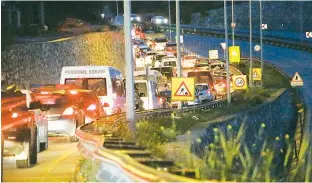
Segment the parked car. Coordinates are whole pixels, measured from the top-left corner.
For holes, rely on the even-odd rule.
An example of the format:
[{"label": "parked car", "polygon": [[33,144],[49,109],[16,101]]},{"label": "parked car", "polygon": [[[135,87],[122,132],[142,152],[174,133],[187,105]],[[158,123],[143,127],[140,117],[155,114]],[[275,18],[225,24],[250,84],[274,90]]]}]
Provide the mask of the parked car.
[{"label": "parked car", "polygon": [[[46,130],[47,124],[45,120],[44,116],[40,116],[41,108],[42,107],[40,102],[32,99],[29,94],[24,94],[19,90],[10,88],[6,90],[2,90],[1,95],[1,128],[3,148],[3,152],[2,156],[13,155],[15,156],[16,164],[17,168],[28,168],[32,165],[37,164],[37,157],[38,149],[40,149],[40,144],[44,139],[44,144],[43,148],[46,149],[48,146],[48,139],[47,134],[41,129]],[[13,87],[17,88],[16,86]]]}]

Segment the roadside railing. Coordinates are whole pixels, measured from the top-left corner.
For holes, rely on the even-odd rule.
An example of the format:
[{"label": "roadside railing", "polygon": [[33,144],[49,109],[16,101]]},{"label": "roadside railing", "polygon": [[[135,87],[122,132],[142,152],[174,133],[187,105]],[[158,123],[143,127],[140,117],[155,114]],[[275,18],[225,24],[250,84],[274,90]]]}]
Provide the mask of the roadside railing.
[{"label": "roadside railing", "polygon": [[[278,46],[287,47],[294,49],[304,50],[305,51],[312,52],[312,45],[309,43],[304,43],[296,41],[291,40],[283,39],[280,37],[263,37],[263,43],[270,44]],[[181,28],[181,32],[185,34],[193,34],[206,36],[217,37],[223,38],[225,35],[223,30],[212,29],[195,27],[191,26],[182,25]],[[236,33],[235,35],[235,39],[240,40],[244,40],[249,41],[249,34],[247,34],[242,32],[240,33]],[[159,26],[159,28],[164,30],[168,30],[169,26],[167,25],[161,25],[163,26]],[[253,41],[258,42],[260,42],[260,37],[258,36],[253,36]],[[173,23],[170,28],[174,32],[176,28],[174,24]],[[229,30],[229,36],[231,36],[231,32]]]}]

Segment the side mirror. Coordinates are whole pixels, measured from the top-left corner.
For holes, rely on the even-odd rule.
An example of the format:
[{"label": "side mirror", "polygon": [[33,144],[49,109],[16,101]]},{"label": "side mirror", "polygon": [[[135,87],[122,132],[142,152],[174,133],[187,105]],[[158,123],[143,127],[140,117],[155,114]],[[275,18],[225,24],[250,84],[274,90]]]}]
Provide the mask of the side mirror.
[{"label": "side mirror", "polygon": [[42,106],[40,102],[41,101],[33,101],[35,102],[31,102],[30,105],[29,109],[32,110],[37,109],[41,109],[41,105]]},{"label": "side mirror", "polygon": [[109,104],[105,102],[103,105],[103,107],[109,107]]}]

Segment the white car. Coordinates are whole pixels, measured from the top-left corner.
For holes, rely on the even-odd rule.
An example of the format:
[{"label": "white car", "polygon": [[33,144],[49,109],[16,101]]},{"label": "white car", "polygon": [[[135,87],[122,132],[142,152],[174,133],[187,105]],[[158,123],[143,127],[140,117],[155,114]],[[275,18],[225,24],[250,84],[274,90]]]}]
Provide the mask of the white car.
[{"label": "white car", "polygon": [[151,23],[154,24],[159,25],[168,24],[168,19],[162,16],[156,16],[151,19]]},{"label": "white car", "polygon": [[196,96],[194,101],[190,101],[186,103],[189,105],[193,105],[200,104],[204,101],[212,101],[216,98],[212,91],[209,87],[207,83],[197,83],[199,84],[195,84],[195,94]]}]

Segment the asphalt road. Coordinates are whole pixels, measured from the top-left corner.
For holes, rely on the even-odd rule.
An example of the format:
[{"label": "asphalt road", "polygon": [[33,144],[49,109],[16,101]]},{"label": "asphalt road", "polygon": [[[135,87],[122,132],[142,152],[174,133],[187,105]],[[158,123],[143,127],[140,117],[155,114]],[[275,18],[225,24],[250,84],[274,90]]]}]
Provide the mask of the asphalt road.
[{"label": "asphalt road", "polygon": [[77,147],[76,149],[77,143],[70,143],[67,137],[49,137],[49,146],[48,150],[38,153],[38,163],[31,168],[21,169],[17,169],[15,164],[15,160],[10,157],[5,157],[3,160],[3,181],[6,182],[74,182],[74,174],[76,166],[76,160],[78,156]]}]

